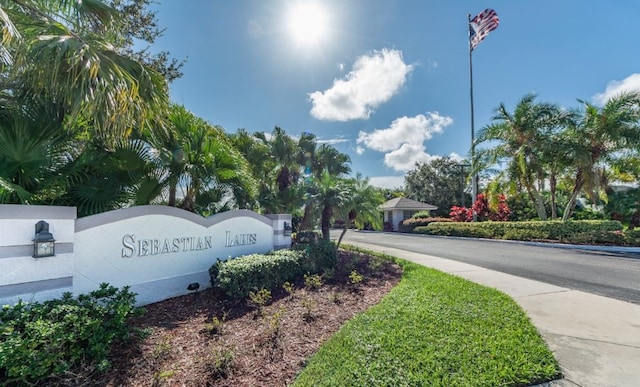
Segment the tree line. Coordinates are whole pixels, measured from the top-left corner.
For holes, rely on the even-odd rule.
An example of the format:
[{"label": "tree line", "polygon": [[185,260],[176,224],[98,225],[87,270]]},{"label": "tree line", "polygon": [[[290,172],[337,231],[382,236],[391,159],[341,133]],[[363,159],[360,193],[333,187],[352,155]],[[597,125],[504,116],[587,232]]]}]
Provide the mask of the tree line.
[{"label": "tree line", "polygon": [[[526,94],[511,111],[502,103],[496,108],[489,124],[481,129],[475,139],[476,150],[474,164],[476,168],[473,172],[468,161],[457,161],[447,157],[420,164],[406,175],[406,192],[409,197],[439,206],[443,216],[454,205],[462,205],[466,196],[470,205],[470,197],[459,194],[461,187],[468,187],[471,174],[478,173],[483,186],[479,192],[484,192],[497,204],[500,195],[505,194],[512,209],[513,220],[541,219],[570,219],[574,217],[579,197],[584,197],[590,204],[601,207],[600,215],[627,222],[637,221],[640,196],[637,184],[640,179],[640,95],[636,92],[625,92],[610,98],[602,107],[579,99],[579,107],[568,109],[553,103],[536,101],[536,94]],[[637,186],[622,192],[613,189],[613,182]]]},{"label": "tree line", "polygon": [[168,52],[150,55],[147,48],[136,52],[133,48],[135,40],[151,43],[163,33],[149,8],[150,0],[75,1],[67,0],[2,0],[0,4],[3,43],[0,49],[0,203],[46,204],[75,206],[80,217],[133,205],[163,204],[206,215],[237,208],[249,209],[264,213],[292,213],[300,229],[314,229],[318,221],[327,240],[331,219],[336,218],[379,225],[377,207],[384,198],[362,176],[350,177],[350,158],[327,144],[319,144],[315,135],[306,132],[296,139],[277,126],[270,134],[240,130],[233,134],[194,115],[183,106],[171,103],[168,94],[168,83],[181,76],[182,61],[171,58]]},{"label": "tree line", "polygon": [[637,182],[640,171],[639,94],[630,92],[618,95],[600,107],[581,100],[577,109],[565,109],[555,104],[537,101],[534,94],[525,95],[510,112],[502,103],[495,110],[492,123],[481,129],[476,139],[475,171],[470,170],[471,163],[444,157],[420,164],[407,173],[404,187],[395,191],[375,189],[361,176],[350,177],[350,158],[306,132],[296,139],[277,126],[271,133],[249,133],[242,129],[231,135],[191,113],[185,107],[170,102],[168,84],[180,76],[184,61],[173,58],[168,52],[151,55],[148,49],[134,50],[134,41],[150,44],[162,33],[147,0],[76,1],[66,0],[0,0],[0,19],[3,43],[0,47],[0,202],[77,206],[79,217],[132,205],[165,204],[206,215],[235,208],[246,208],[265,213],[292,212],[299,229],[310,229],[319,224],[327,236],[333,218],[377,227],[382,221],[376,206],[393,196],[402,195],[439,206],[436,215],[447,215],[453,205],[472,205],[468,190],[469,176],[479,172],[488,199],[506,194],[514,217],[544,219],[571,219],[581,194],[621,219],[637,213],[637,189],[625,194],[612,191],[611,181]]}]

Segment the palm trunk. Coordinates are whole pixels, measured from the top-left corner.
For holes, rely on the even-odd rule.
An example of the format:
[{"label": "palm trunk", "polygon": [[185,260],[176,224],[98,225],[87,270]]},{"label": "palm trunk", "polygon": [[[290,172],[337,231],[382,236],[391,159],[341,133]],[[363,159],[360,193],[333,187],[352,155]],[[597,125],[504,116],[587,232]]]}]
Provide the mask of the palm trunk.
[{"label": "palm trunk", "polygon": [[636,228],[634,227],[640,226],[640,210],[636,209],[631,218],[629,225],[628,230],[633,230]]},{"label": "palm trunk", "polygon": [[555,174],[553,173],[550,177],[550,185],[551,207],[551,219],[556,221],[557,217],[557,208],[556,197],[557,179]]},{"label": "palm trunk", "polygon": [[303,218],[302,219],[299,228],[301,230],[307,230],[312,229],[311,224],[311,220],[313,208],[313,204],[310,200],[305,206]]},{"label": "palm trunk", "polygon": [[574,188],[569,201],[566,206],[564,212],[562,220],[567,221],[572,215],[575,208],[577,198],[582,189],[584,182],[582,171],[577,171],[576,178]]},{"label": "palm trunk", "polygon": [[330,221],[332,213],[331,207],[325,206],[322,211],[321,222],[321,228],[323,236],[323,239],[327,242],[331,241],[330,240]]},{"label": "palm trunk", "polygon": [[176,198],[177,184],[171,183],[169,189],[169,191],[168,206],[176,207]]},{"label": "palm trunk", "polygon": [[544,201],[540,193],[536,188],[534,184],[524,179],[525,190],[526,189],[530,197],[533,202],[537,212],[538,216],[541,220],[546,221],[547,219],[546,209],[544,203]]},{"label": "palm trunk", "polygon": [[341,242],[347,231],[348,227],[347,228],[347,223],[345,223],[342,231],[338,240],[336,247],[336,249],[339,248]]}]

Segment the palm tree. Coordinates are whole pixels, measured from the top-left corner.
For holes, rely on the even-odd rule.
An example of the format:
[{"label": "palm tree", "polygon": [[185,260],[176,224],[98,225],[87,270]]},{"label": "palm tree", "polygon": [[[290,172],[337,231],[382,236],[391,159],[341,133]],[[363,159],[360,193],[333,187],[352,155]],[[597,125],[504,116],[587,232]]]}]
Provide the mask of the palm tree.
[{"label": "palm tree", "polygon": [[321,218],[320,223],[323,239],[328,242],[330,241],[330,223],[334,214],[339,212],[339,209],[343,208],[349,200],[351,190],[348,182],[343,179],[336,178],[325,171],[319,179],[315,179],[310,190],[311,194],[311,200],[315,200],[319,205],[321,213]]},{"label": "palm tree", "polygon": [[[236,207],[239,203],[243,204],[255,196],[255,182],[252,177],[247,160],[232,146],[222,128],[209,125],[202,121],[193,128],[184,147],[187,161],[183,182],[185,186],[185,195],[180,207],[195,212],[202,212],[203,208],[208,212],[218,212],[218,205],[226,207]],[[224,199],[231,202],[214,204],[207,200],[195,200],[206,197]]]},{"label": "palm tree", "polygon": [[322,144],[317,150],[314,156],[314,160],[313,171],[316,177],[320,177],[326,171],[329,175],[339,177],[347,174],[351,172],[349,164],[351,161],[349,156],[340,152],[329,144]]},{"label": "palm tree", "polygon": [[509,112],[503,103],[498,106],[492,119],[493,123],[481,129],[476,140],[478,144],[483,142],[498,141],[497,145],[493,147],[479,150],[476,155],[478,159],[475,165],[492,165],[506,163],[506,168],[499,174],[498,179],[505,178],[515,182],[525,189],[535,206],[539,219],[547,220],[547,215],[544,201],[540,191],[540,182],[545,176],[543,167],[542,146],[546,143],[549,136],[558,126],[562,125],[564,117],[561,110],[555,104],[535,102],[536,94],[527,94],[517,104],[513,113]]},{"label": "palm tree", "polygon": [[[308,187],[313,179],[320,179],[326,173],[334,177],[341,177],[349,173],[351,169],[349,165],[350,159],[348,155],[341,153],[333,147],[327,144],[322,144],[317,148],[316,136],[308,133],[302,136],[298,144],[300,150],[302,163],[305,165],[305,183]],[[304,230],[311,227],[313,215],[315,210],[313,201],[307,200],[305,204],[303,217],[301,221],[300,228]]]},{"label": "palm tree", "polygon": [[72,149],[73,133],[62,129],[62,119],[49,104],[34,104],[20,109],[5,105],[0,111],[0,203],[44,204],[53,201],[60,193],[65,191],[67,186],[65,175],[61,171],[65,169],[69,163],[69,153]]},{"label": "palm tree", "polygon": [[[181,105],[171,105],[165,128],[161,126],[144,133],[143,137],[148,143],[156,156],[155,163],[161,171],[155,180],[156,186],[166,188],[168,192],[168,205],[181,207],[190,211],[211,213],[226,208],[238,206],[250,206],[255,196],[255,182],[251,174],[249,164],[243,155],[235,147],[222,128],[213,126],[196,116]],[[178,203],[178,189],[182,189],[182,201]]]},{"label": "palm tree", "polygon": [[337,210],[338,216],[344,219],[349,219],[344,224],[343,230],[337,242],[337,247],[339,246],[349,227],[353,224],[362,230],[367,225],[371,225],[374,229],[378,230],[382,229],[382,218],[379,206],[383,204],[385,200],[381,191],[370,185],[368,178],[363,178],[359,172],[355,178],[347,180],[350,192],[346,201]]},{"label": "palm tree", "polygon": [[147,120],[162,113],[168,99],[166,83],[160,74],[116,52],[108,40],[116,12],[99,0],[74,1],[68,0],[2,0],[0,4],[0,20],[3,43],[0,50],[0,107],[3,117],[3,148],[0,152],[0,162],[4,164],[0,179],[0,199],[4,202],[41,203],[78,205],[79,215],[92,213],[142,200],[141,193],[153,196],[153,191],[133,181],[148,172],[145,150],[140,142],[127,139],[132,132],[145,125]]},{"label": "palm tree", "polygon": [[262,151],[267,150],[267,159],[258,164],[260,172],[253,172],[263,175],[260,177],[261,187],[259,198],[260,205],[266,212],[275,213],[280,213],[284,212],[293,213],[302,205],[303,193],[298,184],[301,173],[301,166],[298,162],[298,149],[295,140],[288,135],[284,130],[276,126],[270,135],[260,132],[254,133],[254,137],[259,141],[258,149]]},{"label": "palm tree", "polygon": [[573,163],[573,185],[570,198],[564,210],[563,220],[569,219],[575,208],[577,198],[584,188],[593,200],[596,196],[596,192],[604,187],[600,179],[601,171],[605,164],[614,160],[620,152],[626,149],[636,149],[640,143],[640,93],[634,92],[627,92],[618,95],[608,100],[602,108],[584,101],[580,101],[583,105],[582,111],[577,112],[579,118],[567,129],[564,135],[571,147]]},{"label": "palm tree", "polygon": [[168,98],[166,82],[161,74],[133,60],[118,54],[107,38],[112,21],[118,14],[99,0],[72,1],[68,0],[5,0],[0,2],[0,19],[3,43],[0,55],[1,90],[11,98],[1,101],[23,106],[35,98],[45,98],[62,113],[66,127],[80,125],[94,137],[100,137],[111,142],[128,135],[132,127],[142,125],[147,119],[164,111]]},{"label": "palm tree", "polygon": [[69,153],[70,162],[61,173],[68,176],[68,187],[66,192],[58,197],[52,204],[75,206],[80,217],[108,211],[136,204],[147,204],[157,196],[160,191],[157,187],[149,185],[149,177],[155,169],[153,162],[154,158],[146,143],[138,139],[122,139],[111,146],[107,147],[100,141],[91,141],[87,143],[77,151]]}]

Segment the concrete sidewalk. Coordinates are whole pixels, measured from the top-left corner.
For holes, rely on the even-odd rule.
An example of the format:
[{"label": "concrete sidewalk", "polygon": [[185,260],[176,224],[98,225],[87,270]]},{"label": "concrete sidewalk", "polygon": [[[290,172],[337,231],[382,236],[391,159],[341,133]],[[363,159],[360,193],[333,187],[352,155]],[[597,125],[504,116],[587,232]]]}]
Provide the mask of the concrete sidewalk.
[{"label": "concrete sidewalk", "polygon": [[561,365],[564,378],[544,385],[553,386],[580,386],[584,387],[621,386],[640,386],[640,306],[634,304],[523,278],[455,261],[412,252],[349,241],[349,243],[404,259],[470,280],[476,283],[501,290],[512,297],[524,309],[547,343]]}]

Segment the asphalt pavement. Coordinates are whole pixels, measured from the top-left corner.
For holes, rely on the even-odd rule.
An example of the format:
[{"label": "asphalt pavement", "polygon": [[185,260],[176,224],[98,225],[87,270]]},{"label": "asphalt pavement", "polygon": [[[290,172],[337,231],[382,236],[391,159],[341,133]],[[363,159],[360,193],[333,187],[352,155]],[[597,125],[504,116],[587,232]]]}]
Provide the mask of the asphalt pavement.
[{"label": "asphalt pavement", "polygon": [[473,282],[501,290],[512,297],[526,312],[562,366],[563,378],[543,386],[620,387],[640,387],[640,305],[508,274],[456,261],[410,251],[351,240],[347,237],[345,243],[388,254],[467,279]]}]

